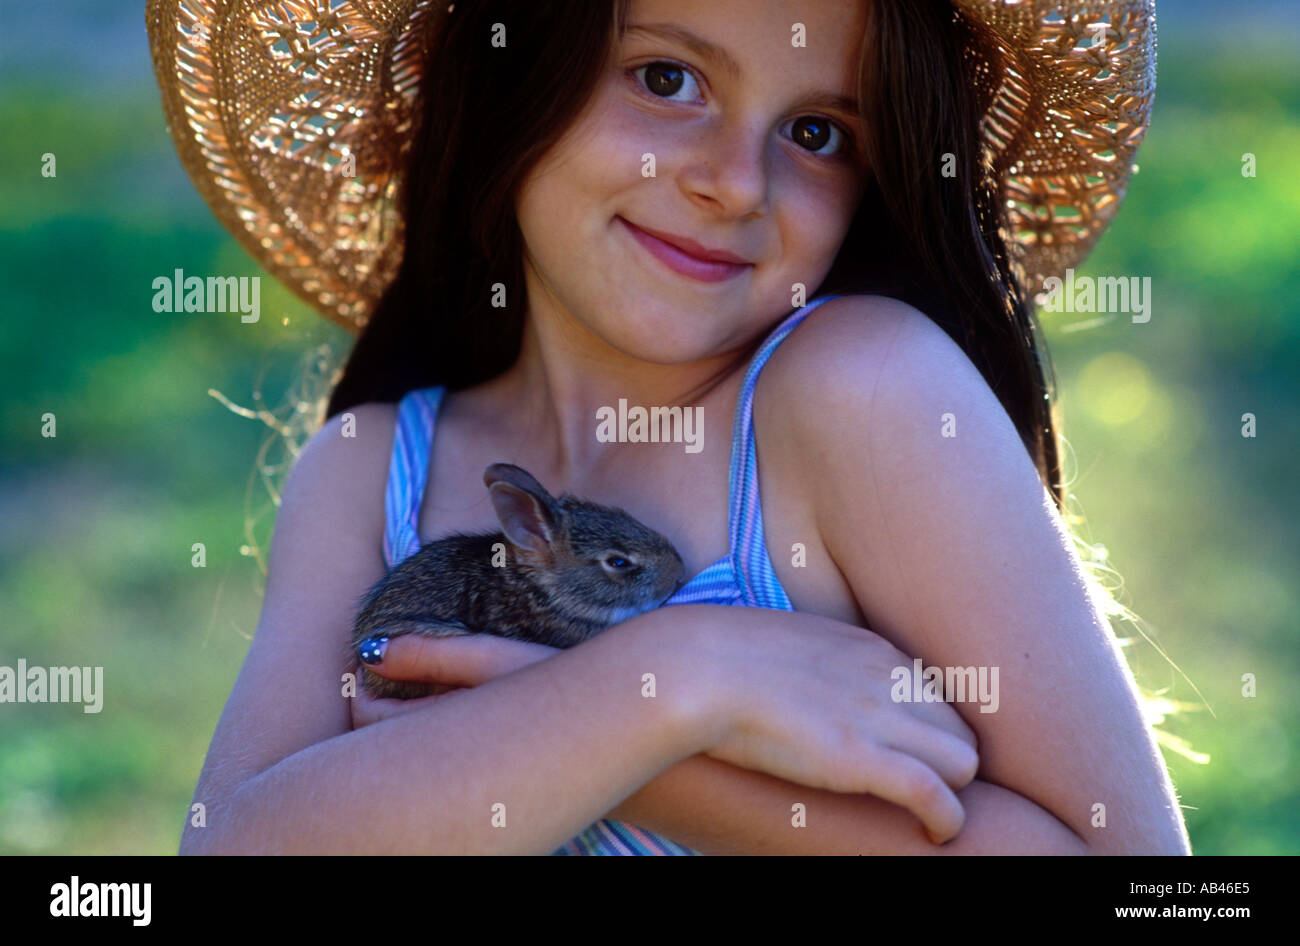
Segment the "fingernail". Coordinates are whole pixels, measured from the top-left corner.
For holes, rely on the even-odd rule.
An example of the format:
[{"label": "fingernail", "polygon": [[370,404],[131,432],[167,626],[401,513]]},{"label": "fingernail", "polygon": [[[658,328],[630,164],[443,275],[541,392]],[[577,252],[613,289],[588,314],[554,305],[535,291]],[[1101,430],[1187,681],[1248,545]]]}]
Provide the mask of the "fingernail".
[{"label": "fingernail", "polygon": [[373,665],[381,662],[389,641],[387,636],[381,637],[371,637],[362,641],[358,648],[358,655],[361,661],[367,664]]}]

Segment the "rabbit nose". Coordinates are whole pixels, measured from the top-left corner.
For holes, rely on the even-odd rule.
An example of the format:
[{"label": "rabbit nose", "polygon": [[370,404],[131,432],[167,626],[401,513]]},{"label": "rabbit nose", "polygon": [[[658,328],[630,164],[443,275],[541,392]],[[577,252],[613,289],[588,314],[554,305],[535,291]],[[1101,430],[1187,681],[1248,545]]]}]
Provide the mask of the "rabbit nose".
[{"label": "rabbit nose", "polygon": [[681,587],[685,582],[685,567],[679,558],[676,563],[676,567],[672,569],[667,570],[662,581],[661,580],[659,590],[665,594],[671,594]]}]

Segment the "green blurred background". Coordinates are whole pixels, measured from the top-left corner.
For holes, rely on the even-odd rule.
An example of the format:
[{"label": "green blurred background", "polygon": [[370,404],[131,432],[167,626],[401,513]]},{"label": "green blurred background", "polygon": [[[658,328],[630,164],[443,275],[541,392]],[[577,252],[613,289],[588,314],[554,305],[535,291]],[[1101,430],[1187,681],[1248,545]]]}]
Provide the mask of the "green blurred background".
[{"label": "green blurred background", "polygon": [[[4,447],[0,478],[0,665],[102,665],[106,692],[103,713],[87,716],[78,704],[0,705],[0,853],[174,853],[205,749],[257,621],[263,579],[246,530],[266,549],[274,512],[255,468],[269,428],[230,411],[208,392],[214,388],[238,404],[280,406],[305,354],[324,344],[341,356],[349,339],[266,278],[259,323],[243,325],[237,315],[153,313],[151,281],[180,267],[187,274],[255,275],[260,271],[215,222],[180,169],[164,126],[147,53],[142,9],[130,2],[64,1],[6,7],[0,61],[0,306],[0,415]],[[1165,0],[1160,5],[1159,79],[1153,120],[1124,209],[1082,273],[1150,275],[1154,299],[1150,323],[1067,314],[1045,316],[1084,538],[1104,545],[1130,605],[1180,670],[1141,640],[1128,649],[1140,683],[1197,707],[1170,720],[1166,728],[1211,758],[1205,765],[1167,754],[1197,854],[1300,853],[1297,606],[1296,365],[1300,327],[1300,95],[1296,16],[1286,3],[1234,4],[1230,20],[1213,3]],[[41,154],[56,154],[57,178],[40,176]],[[57,438],[39,435],[45,412],[57,414]],[[1258,437],[1243,439],[1241,415],[1257,416]],[[194,542],[206,543],[206,568],[191,567]],[[1241,696],[1246,672],[1259,679],[1256,698]],[[1241,175],[1244,153],[1256,155],[1257,177]]]}]

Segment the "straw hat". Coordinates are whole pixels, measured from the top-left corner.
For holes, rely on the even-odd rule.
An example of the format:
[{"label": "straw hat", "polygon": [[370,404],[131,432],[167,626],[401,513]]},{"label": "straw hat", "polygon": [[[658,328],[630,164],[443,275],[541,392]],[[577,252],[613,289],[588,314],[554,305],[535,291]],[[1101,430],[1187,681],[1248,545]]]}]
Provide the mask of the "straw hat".
[{"label": "straw hat", "polygon": [[[418,83],[429,39],[449,12],[443,0],[148,0],[146,13],[151,49],[166,119],[184,166],[217,217],[262,265],[323,314],[356,331],[400,263],[403,227],[397,201],[401,166],[417,116]],[[1117,211],[1149,120],[1155,76],[1155,0],[952,0],[955,10],[988,34],[1006,68],[977,53],[980,75],[996,97],[983,122],[984,141],[1008,203],[1008,243],[1021,281],[1031,291],[1083,259]]]}]

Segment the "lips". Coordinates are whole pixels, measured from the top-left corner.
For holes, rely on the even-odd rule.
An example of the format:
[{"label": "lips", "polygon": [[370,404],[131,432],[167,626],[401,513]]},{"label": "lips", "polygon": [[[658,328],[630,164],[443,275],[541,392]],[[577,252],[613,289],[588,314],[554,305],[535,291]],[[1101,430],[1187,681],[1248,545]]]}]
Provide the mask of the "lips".
[{"label": "lips", "polygon": [[638,243],[663,264],[675,272],[703,282],[720,282],[734,277],[750,269],[753,264],[728,251],[711,249],[684,238],[658,231],[649,230],[633,224],[620,216],[616,218],[620,224]]}]

